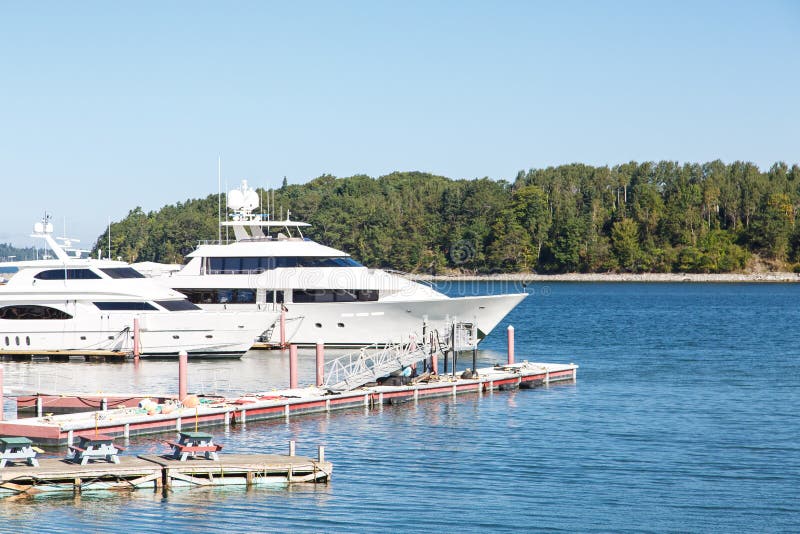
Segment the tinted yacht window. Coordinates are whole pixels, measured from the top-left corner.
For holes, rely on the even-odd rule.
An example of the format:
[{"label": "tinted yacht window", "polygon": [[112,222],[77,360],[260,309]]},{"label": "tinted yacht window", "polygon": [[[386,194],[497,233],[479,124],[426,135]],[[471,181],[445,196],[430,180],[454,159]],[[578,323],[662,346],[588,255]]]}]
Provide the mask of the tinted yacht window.
[{"label": "tinted yacht window", "polygon": [[[189,289],[182,289],[175,289],[187,296],[188,300],[196,304],[216,304],[239,303],[256,303],[256,294],[255,290],[242,288],[236,289],[197,289],[193,288]],[[272,304],[273,300],[277,303],[283,303],[283,291],[266,291],[265,301]]]},{"label": "tinted yacht window", "polygon": [[240,274],[257,273],[278,268],[313,267],[363,267],[360,263],[348,257],[226,257],[222,258],[210,257],[208,261],[208,268],[211,274]]},{"label": "tinted yacht window", "polygon": [[55,280],[74,279],[100,279],[99,275],[89,269],[55,269],[51,270],[47,270],[37,273],[34,278],[42,280]]},{"label": "tinted yacht window", "polygon": [[7,306],[0,308],[0,319],[17,320],[62,320],[71,319],[72,316],[61,310],[44,306],[32,305],[15,305],[13,306]]},{"label": "tinted yacht window", "polygon": [[129,267],[125,267],[121,268],[100,268],[101,271],[106,274],[110,277],[114,279],[131,278],[144,278],[144,275],[143,275],[134,269]]},{"label": "tinted yacht window", "polygon": [[108,311],[149,311],[158,310],[153,305],[147,302],[124,302],[113,301],[109,302],[94,302],[95,306],[101,310]]},{"label": "tinted yacht window", "polygon": [[297,289],[293,291],[293,302],[298,303],[344,302],[363,301],[378,301],[379,292],[375,290],[313,289]]},{"label": "tinted yacht window", "polygon": [[188,300],[168,300],[164,301],[156,301],[156,303],[169,311],[185,311],[200,310],[200,308]]}]

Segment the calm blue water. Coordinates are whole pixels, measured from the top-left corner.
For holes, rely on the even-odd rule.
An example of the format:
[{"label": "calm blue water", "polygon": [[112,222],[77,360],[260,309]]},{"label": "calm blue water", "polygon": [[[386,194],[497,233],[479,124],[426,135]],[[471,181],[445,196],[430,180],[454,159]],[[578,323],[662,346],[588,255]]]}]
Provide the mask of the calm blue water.
[{"label": "calm blue water", "polygon": [[[800,285],[586,284],[529,285],[532,295],[482,344],[481,362],[488,363],[504,359],[506,324],[515,324],[518,359],[580,363],[578,384],[524,391],[424,401],[367,412],[359,411],[295,419],[288,423],[253,423],[219,437],[229,451],[284,451],[290,438],[298,441],[298,454],[310,454],[322,443],[335,467],[330,485],[248,490],[240,489],[178,490],[166,497],[148,492],[11,499],[0,500],[0,531],[102,532],[260,531],[492,531],[515,530],[589,531],[800,532],[800,336],[798,332]],[[162,390],[174,387],[167,363],[143,362],[144,370],[125,365],[61,364],[92,381],[117,377],[116,390],[129,390],[132,383]],[[284,357],[256,355],[228,365],[230,371],[253,375],[252,369],[266,369],[277,385]],[[492,284],[449,285],[450,293],[492,292],[503,288]],[[7,378],[32,373],[50,364],[5,364]],[[130,453],[162,450],[154,438],[131,440]]]}]

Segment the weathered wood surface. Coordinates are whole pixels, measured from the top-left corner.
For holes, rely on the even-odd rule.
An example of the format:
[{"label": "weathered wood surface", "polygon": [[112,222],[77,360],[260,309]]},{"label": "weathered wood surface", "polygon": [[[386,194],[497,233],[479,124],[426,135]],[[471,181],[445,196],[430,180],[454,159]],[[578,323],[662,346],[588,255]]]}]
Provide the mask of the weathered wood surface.
[{"label": "weathered wood surface", "polygon": [[162,475],[162,467],[154,463],[132,456],[121,456],[119,464],[103,462],[80,465],[62,458],[43,458],[39,460],[39,467],[34,467],[25,465],[9,466],[0,469],[0,489],[15,492],[36,491],[38,487],[51,490],[53,486],[76,487],[80,489],[83,485],[101,482],[122,488],[132,488],[139,484],[153,480],[159,486]]},{"label": "weathered wood surface", "polygon": [[145,459],[161,466],[167,471],[167,479],[177,479],[199,485],[212,485],[214,477],[224,477],[241,476],[246,478],[247,482],[251,482],[253,474],[264,476],[285,478],[288,483],[323,481],[330,478],[333,467],[331,463],[308,457],[271,454],[228,454],[220,455],[218,460],[212,460],[202,457],[192,458],[182,461],[173,458],[169,453],[165,455],[141,455],[140,458]]}]

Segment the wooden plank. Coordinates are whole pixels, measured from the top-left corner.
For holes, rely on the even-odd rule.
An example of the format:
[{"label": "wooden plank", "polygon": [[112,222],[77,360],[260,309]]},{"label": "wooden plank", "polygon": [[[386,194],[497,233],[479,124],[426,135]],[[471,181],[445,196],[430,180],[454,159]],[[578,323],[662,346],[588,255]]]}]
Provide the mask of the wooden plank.
[{"label": "wooden plank", "polygon": [[208,486],[213,485],[213,480],[207,480],[196,478],[176,472],[169,470],[168,478],[172,479],[185,481],[199,486]]},{"label": "wooden plank", "polygon": [[160,481],[162,477],[162,472],[159,470],[157,473],[146,475],[132,480],[126,481],[129,484],[134,487],[136,487],[140,485],[151,481],[156,480]]},{"label": "wooden plank", "polygon": [[20,484],[9,482],[2,482],[0,485],[0,489],[9,490],[18,493],[23,493],[27,492],[31,489],[34,488],[34,484]]}]

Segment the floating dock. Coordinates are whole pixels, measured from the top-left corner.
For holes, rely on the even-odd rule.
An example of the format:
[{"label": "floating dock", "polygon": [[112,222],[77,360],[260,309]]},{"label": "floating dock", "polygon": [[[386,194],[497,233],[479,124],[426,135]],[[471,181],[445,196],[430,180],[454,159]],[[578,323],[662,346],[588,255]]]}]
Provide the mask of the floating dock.
[{"label": "floating dock", "polygon": [[167,400],[175,400],[178,395],[140,395],[136,396],[119,394],[84,394],[80,395],[68,394],[61,395],[43,394],[35,394],[33,395],[20,395],[16,397],[17,411],[17,417],[41,417],[45,414],[59,414],[81,412],[103,411],[111,409],[124,408],[136,408],[144,399],[150,399],[162,405]]},{"label": "floating dock", "polygon": [[451,396],[467,393],[480,395],[513,388],[529,388],[576,381],[578,365],[571,364],[534,363],[523,362],[478,369],[478,378],[461,378],[450,375],[435,375],[404,386],[384,386],[370,385],[343,392],[335,392],[318,387],[297,388],[206,402],[192,408],[180,407],[168,413],[155,413],[150,415],[137,408],[123,408],[21,419],[0,422],[0,436],[21,436],[29,438],[36,444],[46,446],[72,445],[74,437],[81,432],[93,431],[112,436],[129,438],[133,436],[220,425],[244,424],[248,421],[288,418],[301,415],[357,408],[372,409],[383,405],[429,398]]},{"label": "floating dock", "polygon": [[0,360],[23,361],[44,360],[62,362],[66,362],[71,361],[76,362],[91,361],[114,362],[123,362],[132,355],[126,352],[103,350],[43,350],[37,351],[0,349]]},{"label": "floating dock", "polygon": [[120,464],[100,461],[81,466],[65,459],[51,458],[39,459],[39,467],[33,467],[25,465],[9,466],[0,469],[0,495],[30,494],[59,491],[118,490],[149,489],[155,490],[179,487],[244,485],[253,486],[277,484],[314,483],[328,482],[332,474],[332,463],[324,461],[324,449],[320,446],[320,455],[317,459],[301,456],[269,454],[219,454],[219,460],[210,460],[199,458],[182,461],[173,459],[168,455],[119,456]]}]

